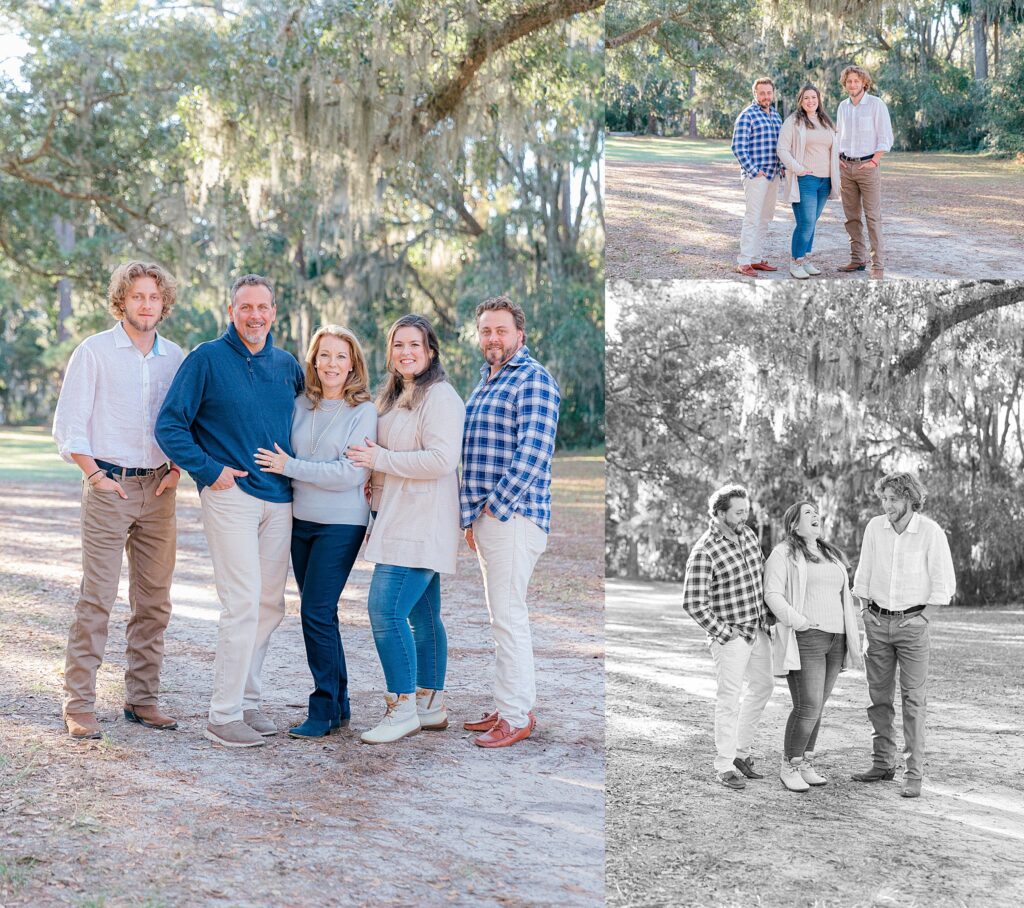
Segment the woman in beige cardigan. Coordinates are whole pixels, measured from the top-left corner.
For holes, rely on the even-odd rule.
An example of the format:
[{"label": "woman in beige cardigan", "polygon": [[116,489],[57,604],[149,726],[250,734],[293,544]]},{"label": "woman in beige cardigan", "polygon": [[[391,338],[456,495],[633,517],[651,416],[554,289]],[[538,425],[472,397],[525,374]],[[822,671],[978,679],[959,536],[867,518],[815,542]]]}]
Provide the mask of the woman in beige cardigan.
[{"label": "woman in beige cardigan", "polygon": [[839,146],[835,127],[822,105],[819,90],[812,85],[805,85],[798,94],[795,110],[784,122],[779,135],[777,154],[786,169],[784,200],[791,203],[796,221],[791,242],[792,262],[790,268],[791,276],[803,280],[822,272],[806,259],[812,249],[816,224],[828,199],[839,199],[840,193]]},{"label": "woman in beige cardigan", "polygon": [[783,516],[784,539],[774,548],[764,567],[764,601],[778,620],[772,631],[774,674],[785,674],[794,704],[786,725],[780,780],[791,791],[807,791],[810,785],[823,785],[827,782],[815,771],[812,761],[823,710],[841,668],[862,668],[856,608],[850,591],[847,561],[841,550],[821,538],[821,520],[815,504],[803,501],[790,507]]},{"label": "woman in beige cardigan", "polygon": [[392,324],[387,337],[386,367],[389,374],[378,394],[377,443],[349,447],[348,456],[355,465],[371,469],[373,523],[364,557],[376,564],[368,596],[368,609],[376,646],[387,683],[386,714],[378,726],[360,735],[367,744],[389,743],[424,729],[445,729],[448,724],[444,698],[447,639],[440,612],[440,573],[454,573],[460,536],[457,469],[460,457],[465,413],[464,403],[449,382],[441,363],[438,339],[427,319],[409,314]]}]

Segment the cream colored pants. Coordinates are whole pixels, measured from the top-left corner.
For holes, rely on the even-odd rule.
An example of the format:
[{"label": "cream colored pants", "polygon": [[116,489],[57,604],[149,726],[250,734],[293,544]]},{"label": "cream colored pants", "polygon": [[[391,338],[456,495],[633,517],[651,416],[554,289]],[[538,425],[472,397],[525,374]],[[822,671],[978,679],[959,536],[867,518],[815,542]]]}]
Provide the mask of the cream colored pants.
[{"label": "cream colored pants", "polygon": [[221,605],[209,721],[212,725],[241,720],[245,709],[258,709],[261,693],[261,670],[271,635],[283,619],[285,611],[284,592],[289,561],[292,517],[292,504],[266,502],[245,493],[237,485],[219,492],[205,487],[201,494],[202,520],[213,564],[215,582]]},{"label": "cream colored pants", "polygon": [[[715,742],[717,754],[714,763],[715,771],[722,773],[732,770],[734,757],[748,758],[761,717],[773,690],[771,638],[764,631],[758,630],[753,644],[738,636],[723,645],[713,641],[709,644],[716,672],[717,690],[715,709]],[[741,703],[744,680],[748,686]]]},{"label": "cream colored pants", "polygon": [[496,646],[494,696],[495,708],[513,729],[525,727],[529,722],[528,713],[536,702],[536,688],[532,642],[526,598],[528,584],[537,561],[546,548],[547,534],[531,520],[518,514],[503,522],[491,516],[480,516],[473,525],[473,534],[484,582],[486,600]]},{"label": "cream colored pants", "polygon": [[772,181],[762,177],[750,178],[744,176],[742,180],[745,198],[745,212],[740,238],[740,247],[737,263],[743,265],[764,261],[768,228],[774,217],[780,177],[776,174]]}]

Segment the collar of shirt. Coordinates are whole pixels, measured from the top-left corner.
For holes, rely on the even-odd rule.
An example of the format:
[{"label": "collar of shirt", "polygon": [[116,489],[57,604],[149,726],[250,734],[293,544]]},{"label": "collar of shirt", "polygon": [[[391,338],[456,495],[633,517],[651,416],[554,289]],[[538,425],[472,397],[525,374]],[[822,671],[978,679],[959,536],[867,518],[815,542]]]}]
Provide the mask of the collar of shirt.
[{"label": "collar of shirt", "polygon": [[[915,534],[919,532],[921,524],[920,513],[915,511],[913,514],[904,531]],[[895,528],[887,517],[883,527],[895,533]]]},{"label": "collar of shirt", "polygon": [[[507,369],[515,369],[520,367],[525,364],[530,359],[529,348],[524,344],[501,368],[492,378],[496,379]],[[485,362],[481,367],[480,372],[481,378],[486,382],[490,380],[490,365]]]},{"label": "collar of shirt", "polygon": [[[123,327],[123,321],[119,320],[113,330],[113,335],[114,343],[116,348],[124,348],[134,346],[133,342]],[[161,348],[159,342],[159,334],[155,334],[153,346],[150,352],[146,357],[154,355],[157,356],[162,356],[166,355],[166,351]]]},{"label": "collar of shirt", "polygon": [[271,355],[274,347],[272,332],[268,331],[263,347],[258,351],[253,353],[244,343],[233,323],[230,323],[222,336],[231,348],[246,358],[251,357],[267,356]]}]

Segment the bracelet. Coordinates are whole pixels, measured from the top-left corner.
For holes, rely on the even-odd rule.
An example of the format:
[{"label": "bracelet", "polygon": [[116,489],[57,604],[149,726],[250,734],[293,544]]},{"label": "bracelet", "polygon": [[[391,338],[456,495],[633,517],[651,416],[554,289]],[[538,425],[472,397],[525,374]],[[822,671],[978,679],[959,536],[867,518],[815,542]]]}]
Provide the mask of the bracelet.
[{"label": "bracelet", "polygon": [[105,473],[105,469],[99,468],[97,470],[90,474],[86,478],[86,482],[90,481],[92,477],[100,473]]},{"label": "bracelet", "polygon": [[174,472],[178,474],[179,476],[181,475],[181,471],[179,467],[173,465],[169,468],[169,472]]}]

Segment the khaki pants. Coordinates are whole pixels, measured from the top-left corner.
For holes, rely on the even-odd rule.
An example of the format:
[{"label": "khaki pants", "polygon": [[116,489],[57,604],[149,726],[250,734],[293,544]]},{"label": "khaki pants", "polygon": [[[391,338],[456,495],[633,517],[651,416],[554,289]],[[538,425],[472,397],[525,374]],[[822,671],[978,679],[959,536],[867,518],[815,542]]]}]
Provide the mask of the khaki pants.
[{"label": "khaki pants", "polygon": [[206,486],[201,493],[202,520],[212,560],[216,587],[221,606],[209,720],[212,725],[242,720],[244,710],[258,709],[261,693],[261,671],[271,635],[285,615],[284,592],[289,561],[292,521],[292,503],[266,502],[249,495],[236,486],[217,492]]},{"label": "khaki pants", "polygon": [[884,260],[882,238],[880,168],[872,165],[844,162],[841,171],[841,198],[845,216],[845,227],[850,239],[850,262],[869,263],[868,250],[864,242],[864,226],[862,222],[862,213],[867,225],[868,239],[870,243],[870,263],[873,268],[882,268]]},{"label": "khaki pants", "polygon": [[873,767],[892,768],[896,761],[895,721],[894,697],[897,666],[899,670],[906,763],[905,777],[922,779],[925,761],[925,729],[927,698],[927,676],[930,650],[928,620],[918,613],[909,617],[879,616],[865,610],[864,621],[867,643],[865,670],[871,704],[867,710],[873,729]]},{"label": "khaki pants", "polygon": [[126,702],[136,706],[157,704],[160,672],[164,653],[164,632],[171,614],[170,590],[176,554],[175,491],[167,490],[158,497],[154,494],[166,470],[161,468],[154,476],[119,480],[128,498],[123,500],[115,491],[100,491],[83,482],[81,521],[83,579],[67,646],[64,683],[64,713],[76,714],[95,711],[96,674],[105,652],[110,614],[116,599],[124,552],[128,555],[130,616],[126,630],[127,645]]},{"label": "khaki pants", "polygon": [[[712,640],[709,644],[716,673],[715,734],[716,755],[713,766],[718,773],[725,773],[733,770],[734,757],[747,758],[756,735],[760,720],[774,688],[771,641],[767,633],[758,629],[753,643],[738,636],[724,644]],[[743,693],[744,680],[748,689]]]},{"label": "khaki pants", "polygon": [[742,182],[744,190],[745,206],[744,218],[740,238],[740,248],[737,260],[738,265],[747,265],[765,260],[765,251],[768,229],[774,217],[779,185],[782,179],[777,174],[770,180],[762,176],[751,178],[744,175]]},{"label": "khaki pants", "polygon": [[536,690],[532,641],[526,597],[528,585],[537,561],[547,546],[547,534],[529,518],[516,514],[503,522],[493,517],[481,515],[473,524],[473,533],[485,587],[485,595],[496,646],[494,696],[495,708],[513,729],[525,727],[529,722],[528,712],[535,706]]}]

